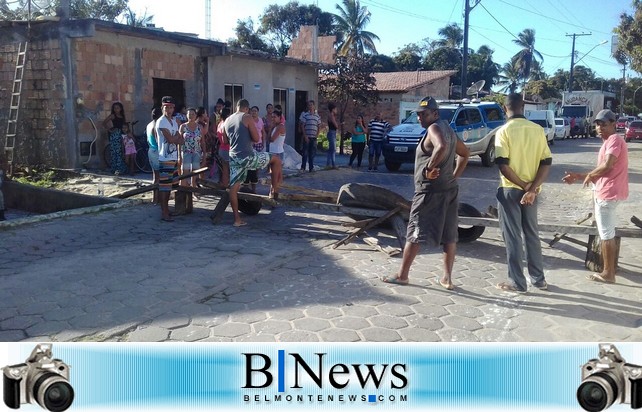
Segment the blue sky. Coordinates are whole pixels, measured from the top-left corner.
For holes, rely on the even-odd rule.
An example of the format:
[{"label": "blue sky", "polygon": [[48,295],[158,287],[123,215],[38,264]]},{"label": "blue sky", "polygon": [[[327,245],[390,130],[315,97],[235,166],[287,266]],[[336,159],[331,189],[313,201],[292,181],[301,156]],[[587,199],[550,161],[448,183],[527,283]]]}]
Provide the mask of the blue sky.
[{"label": "blue sky", "polygon": [[[622,67],[610,57],[612,32],[619,23],[619,16],[623,10],[631,14],[633,10],[630,0],[483,0],[471,11],[470,22],[469,46],[474,49],[485,44],[495,50],[494,60],[502,65],[520,49],[510,41],[525,28],[533,28],[536,33],[536,47],[544,56],[544,69],[550,75],[559,68],[570,70],[572,39],[566,35],[574,33],[592,33],[576,39],[576,52],[581,64],[590,67],[600,78],[622,78]],[[437,39],[439,29],[452,22],[459,23],[463,28],[463,14],[464,0],[361,0],[361,4],[371,12],[371,21],[368,30],[377,34],[382,40],[375,45],[380,53],[391,55],[408,43],[420,41],[425,38]],[[182,0],[169,7],[164,3],[148,0],[129,0],[130,8],[153,15],[155,24],[168,30],[196,33],[203,37],[205,33],[205,0]],[[251,17],[255,20],[270,3],[286,4],[287,0],[212,0],[212,38],[223,41],[233,36],[237,20]],[[317,4],[322,10],[334,13],[339,0],[299,0],[299,4]],[[627,76],[638,77],[639,73],[627,70]],[[605,39],[609,43],[593,48]]]}]

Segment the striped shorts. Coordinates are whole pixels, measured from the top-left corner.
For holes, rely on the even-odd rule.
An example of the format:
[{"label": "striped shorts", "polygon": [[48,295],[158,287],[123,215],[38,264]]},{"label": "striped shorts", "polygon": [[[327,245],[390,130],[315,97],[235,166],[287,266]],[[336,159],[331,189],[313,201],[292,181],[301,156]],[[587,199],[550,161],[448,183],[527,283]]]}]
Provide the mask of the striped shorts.
[{"label": "striped shorts", "polygon": [[178,186],[178,173],[177,162],[173,160],[168,161],[159,161],[159,192],[169,192],[173,189],[176,189]]}]

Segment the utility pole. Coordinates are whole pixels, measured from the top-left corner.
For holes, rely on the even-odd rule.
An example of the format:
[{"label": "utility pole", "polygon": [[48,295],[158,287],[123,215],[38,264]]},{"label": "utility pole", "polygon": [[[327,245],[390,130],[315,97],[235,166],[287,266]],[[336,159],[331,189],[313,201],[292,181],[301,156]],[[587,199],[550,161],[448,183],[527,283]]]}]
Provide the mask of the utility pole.
[{"label": "utility pole", "polygon": [[569,81],[568,91],[571,92],[573,91],[572,86],[573,88],[573,74],[575,62],[575,41],[576,37],[581,36],[585,36],[592,35],[592,33],[575,33],[571,34],[567,34],[566,36],[569,37],[573,37],[572,49],[571,62],[570,70]]},{"label": "utility pole", "polygon": [[624,103],[625,105],[624,98],[625,100],[624,94],[626,82],[626,61],[623,65],[623,70],[622,68],[623,76],[622,81],[623,81],[622,85],[621,94],[620,115],[623,116],[624,114]]},{"label": "utility pole", "polygon": [[473,0],[474,4],[471,6],[469,2],[471,0],[464,0],[464,28],[463,51],[461,81],[461,98],[464,98],[464,93],[468,86],[467,83],[467,75],[468,53],[468,43],[469,21],[469,16],[471,11],[479,4],[481,0]]}]

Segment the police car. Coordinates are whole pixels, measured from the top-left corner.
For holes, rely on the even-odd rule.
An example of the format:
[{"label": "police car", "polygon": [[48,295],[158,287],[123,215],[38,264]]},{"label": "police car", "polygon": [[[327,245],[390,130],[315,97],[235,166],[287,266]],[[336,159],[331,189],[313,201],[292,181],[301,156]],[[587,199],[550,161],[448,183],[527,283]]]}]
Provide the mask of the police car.
[{"label": "police car", "polygon": [[[470,150],[471,155],[479,155],[484,166],[489,167],[495,162],[495,156],[494,137],[497,129],[506,123],[506,116],[500,105],[494,102],[480,102],[475,100],[471,101],[465,99],[460,101],[438,101],[440,118],[447,121],[458,136]],[[413,112],[401,123],[390,130],[385,139],[383,149],[386,168],[390,171],[398,171],[402,163],[414,163],[416,146],[425,133],[425,130],[418,121],[417,114]]]}]

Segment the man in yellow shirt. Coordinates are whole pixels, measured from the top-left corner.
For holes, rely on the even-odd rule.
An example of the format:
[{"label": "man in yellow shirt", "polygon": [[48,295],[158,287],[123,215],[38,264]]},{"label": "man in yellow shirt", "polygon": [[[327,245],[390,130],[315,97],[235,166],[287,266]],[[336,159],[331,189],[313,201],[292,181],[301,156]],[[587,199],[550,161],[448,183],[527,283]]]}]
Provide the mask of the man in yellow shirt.
[{"label": "man in yellow shirt", "polygon": [[544,275],[537,216],[537,196],[549,172],[552,161],[552,157],[543,128],[524,117],[524,102],[521,94],[514,93],[507,96],[506,107],[508,122],[497,132],[495,140],[496,162],[500,170],[500,186],[497,192],[500,225],[507,253],[508,273],[508,281],[497,284],[497,288],[503,291],[518,292],[527,292],[527,283],[523,271],[523,257],[524,245],[522,241],[522,232],[525,240],[526,257],[531,284],[541,290],[549,288]]}]

